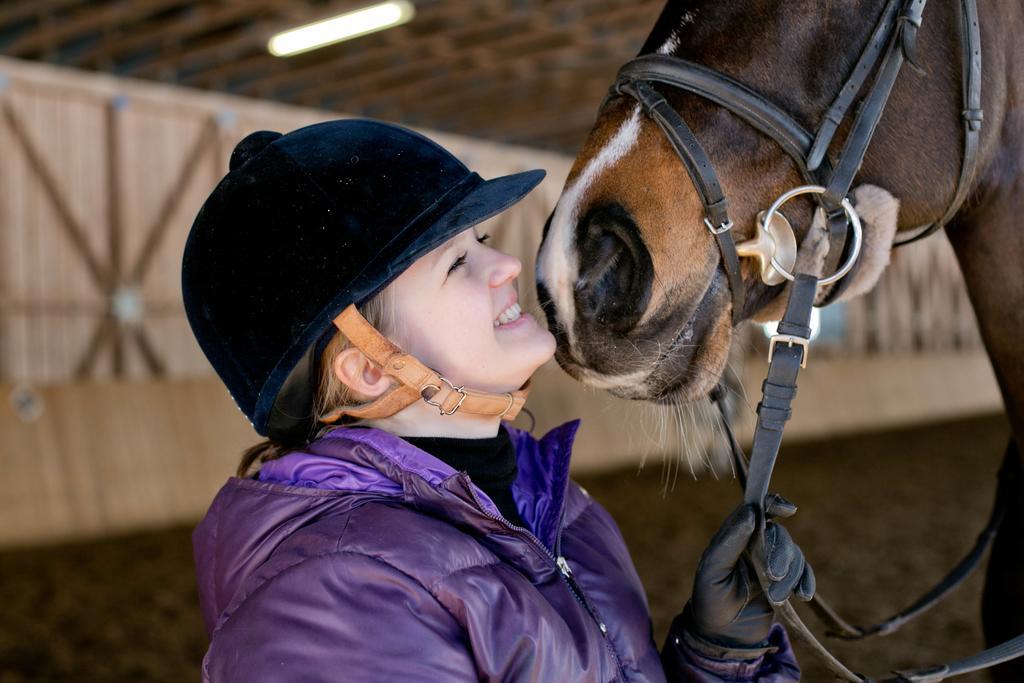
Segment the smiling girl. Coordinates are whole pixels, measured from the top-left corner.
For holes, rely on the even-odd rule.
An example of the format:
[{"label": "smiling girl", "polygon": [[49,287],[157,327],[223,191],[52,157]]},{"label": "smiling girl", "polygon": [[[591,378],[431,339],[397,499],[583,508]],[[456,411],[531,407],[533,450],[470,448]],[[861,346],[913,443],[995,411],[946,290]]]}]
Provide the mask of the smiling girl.
[{"label": "smiling girl", "polygon": [[[204,681],[742,681],[783,682],[800,676],[783,631],[742,557],[757,521],[750,507],[739,507],[725,523],[701,559],[692,596],[660,652],[653,642],[646,598],[620,532],[606,511],[567,476],[576,421],[538,438],[504,424],[521,410],[532,373],[554,354],[554,338],[518,305],[519,259],[491,248],[474,226],[518,201],[544,177],[539,170],[484,181],[436,143],[402,127],[366,120],[324,122],[288,133],[255,132],[236,146],[229,169],[196,218],[185,248],[182,277],[186,313],[200,346],[257,432],[270,438],[246,452],[238,476],[225,483],[194,535],[200,602],[211,642],[202,666]],[[773,600],[813,593],[813,576],[783,528],[769,522]],[[794,509],[774,498],[769,511],[783,517]]]}]

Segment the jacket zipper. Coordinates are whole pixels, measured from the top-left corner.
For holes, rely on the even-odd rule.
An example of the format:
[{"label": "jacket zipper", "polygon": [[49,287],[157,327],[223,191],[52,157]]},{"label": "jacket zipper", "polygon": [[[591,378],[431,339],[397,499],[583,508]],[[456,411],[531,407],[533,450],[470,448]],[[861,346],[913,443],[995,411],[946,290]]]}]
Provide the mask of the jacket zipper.
[{"label": "jacket zipper", "polygon": [[[488,518],[525,537],[533,546],[542,551],[543,555],[552,560],[569,589],[575,598],[596,623],[606,645],[616,664],[617,670],[616,680],[624,680],[622,664],[620,657],[607,636],[608,629],[597,610],[585,596],[573,577],[572,571],[566,559],[560,554],[556,556],[527,528],[515,525],[504,518],[493,514],[484,508],[467,474],[459,473],[480,512]],[[560,551],[561,520],[560,522],[559,535],[556,541],[556,548]],[[564,522],[564,508],[561,515]]]}]

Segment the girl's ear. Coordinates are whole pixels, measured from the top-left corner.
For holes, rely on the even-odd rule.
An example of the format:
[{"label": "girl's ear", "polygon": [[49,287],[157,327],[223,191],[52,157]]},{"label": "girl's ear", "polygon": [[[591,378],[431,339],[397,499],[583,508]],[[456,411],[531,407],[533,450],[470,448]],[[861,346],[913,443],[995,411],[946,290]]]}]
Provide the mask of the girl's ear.
[{"label": "girl's ear", "polygon": [[392,384],[392,380],[376,363],[371,360],[360,350],[354,347],[349,347],[338,353],[333,360],[332,368],[336,377],[345,384],[358,396],[367,400],[376,398],[385,392]]}]

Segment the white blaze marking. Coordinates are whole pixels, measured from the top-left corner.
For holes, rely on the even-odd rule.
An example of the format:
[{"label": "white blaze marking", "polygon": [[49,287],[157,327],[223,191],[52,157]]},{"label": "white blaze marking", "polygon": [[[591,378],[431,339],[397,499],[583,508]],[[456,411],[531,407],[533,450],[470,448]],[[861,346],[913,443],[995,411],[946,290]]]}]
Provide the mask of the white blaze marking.
[{"label": "white blaze marking", "polygon": [[657,49],[657,53],[670,55],[674,53],[679,44],[679,38],[675,29],[669,35],[668,39]]},{"label": "white blaze marking", "polygon": [[[574,243],[574,229],[578,222],[582,199],[597,177],[616,163],[638,142],[641,108],[638,104],[609,141],[588,163],[571,187],[565,190],[556,206],[549,230],[536,264],[536,277],[547,289],[554,305],[556,320],[563,328],[571,351],[576,352],[573,331],[574,314],[573,283],[577,282],[579,271],[579,256]],[[588,368],[577,368],[581,380],[588,385],[604,389],[634,385],[649,377],[650,368],[617,375],[603,375]],[[671,54],[679,47],[681,27],[694,23],[696,12],[687,10],[681,15],[679,26],[672,30],[665,42],[656,51],[661,54]]]},{"label": "white blaze marking", "polygon": [[571,187],[564,192],[557,205],[544,246],[537,261],[537,278],[546,286],[555,305],[556,317],[563,326],[570,346],[574,343],[572,325],[575,318],[573,295],[573,283],[577,280],[579,269],[578,255],[573,242],[573,232],[578,220],[581,200],[596,178],[619,160],[636,144],[640,127],[640,106],[636,105],[631,114],[621,125],[613,137],[588,163]]},{"label": "white blaze marking", "polygon": [[656,50],[657,54],[673,54],[678,47],[680,42],[680,38],[679,29],[687,25],[694,23],[696,11],[692,10],[687,10],[681,15],[679,25],[670,32],[668,37],[664,43]]}]

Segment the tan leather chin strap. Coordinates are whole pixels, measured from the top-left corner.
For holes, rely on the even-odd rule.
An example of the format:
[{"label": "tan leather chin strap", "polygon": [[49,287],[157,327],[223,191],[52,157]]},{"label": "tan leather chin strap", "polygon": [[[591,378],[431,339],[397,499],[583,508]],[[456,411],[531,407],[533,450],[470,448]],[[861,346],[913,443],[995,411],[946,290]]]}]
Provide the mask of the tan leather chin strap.
[{"label": "tan leather chin strap", "polygon": [[420,399],[437,407],[442,415],[451,415],[457,412],[486,416],[499,416],[504,420],[513,420],[524,406],[529,390],[529,381],[516,391],[497,394],[472,390],[456,386],[387,339],[363,318],[354,305],[350,305],[335,318],[333,323],[350,342],[381,367],[384,372],[398,380],[391,388],[371,402],[336,409],[321,419],[322,423],[333,424],[346,415],[362,419],[390,417]]}]

